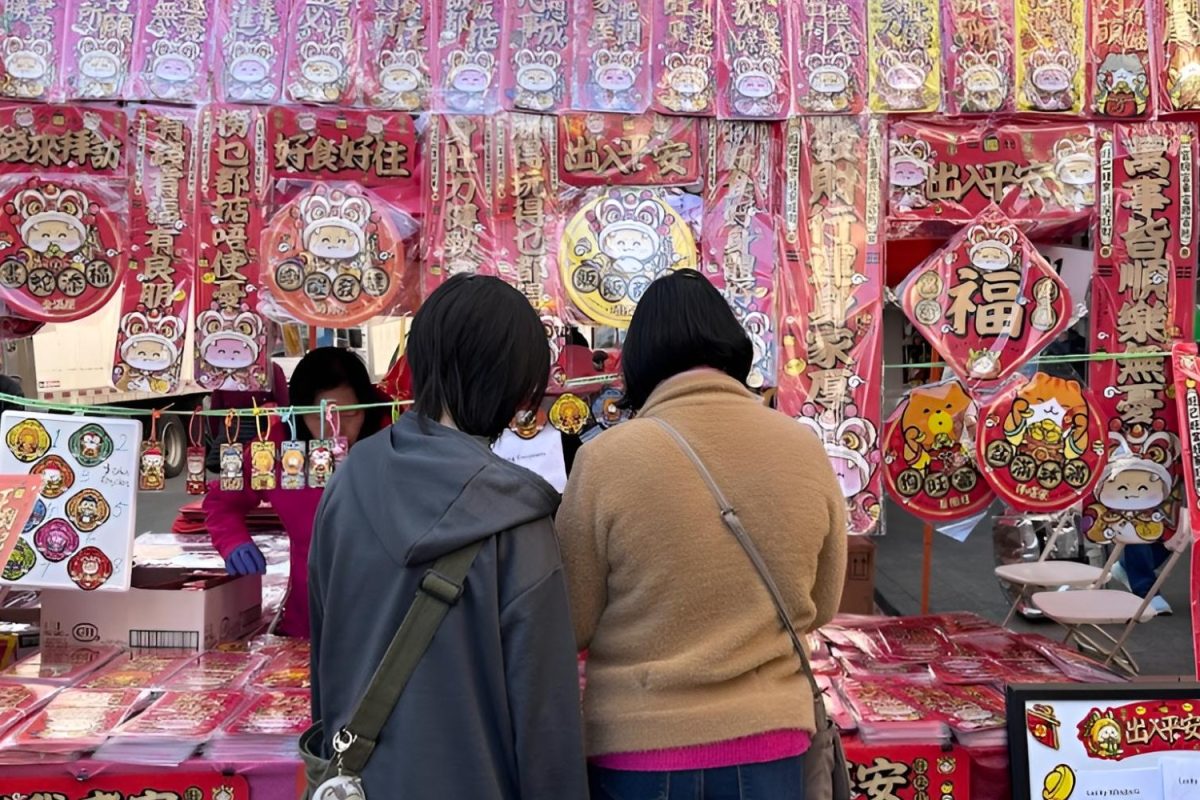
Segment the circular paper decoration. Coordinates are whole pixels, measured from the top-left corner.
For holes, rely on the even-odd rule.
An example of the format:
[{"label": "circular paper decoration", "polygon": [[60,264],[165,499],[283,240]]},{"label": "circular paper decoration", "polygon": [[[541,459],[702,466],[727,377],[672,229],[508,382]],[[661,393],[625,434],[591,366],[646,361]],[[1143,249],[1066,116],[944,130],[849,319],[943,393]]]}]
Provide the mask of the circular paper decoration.
[{"label": "circular paper decoration", "polygon": [[592,403],[592,415],[601,426],[606,429],[629,419],[631,415],[628,409],[620,408],[618,404],[624,395],[621,391],[610,386],[597,394]]},{"label": "circular paper decoration", "polygon": [[340,328],[361,324],[390,307],[400,287],[400,272],[404,263],[403,243],[382,202],[376,196],[357,187],[332,188],[319,183],[281,208],[271,221],[265,237],[266,268],[263,276],[277,302],[299,321],[313,325]]},{"label": "circular paper decoration", "polygon": [[41,474],[45,481],[40,495],[47,499],[55,499],[63,494],[72,487],[75,481],[75,473],[63,458],[57,455],[48,455],[30,469],[30,474]]},{"label": "circular paper decoration", "polygon": [[39,420],[27,419],[19,422],[10,429],[6,436],[6,445],[15,457],[20,461],[26,463],[31,463],[39,459],[50,449],[51,439],[48,432]]},{"label": "circular paper decoration", "polygon": [[0,292],[8,306],[23,318],[44,322],[65,322],[80,319],[100,309],[113,295],[120,285],[125,259],[125,248],[115,215],[96,197],[92,188],[79,183],[34,178],[2,196],[4,215],[0,219],[0,237],[6,237],[12,244],[0,251]]},{"label": "circular paper decoration", "polygon": [[978,407],[957,380],[915,388],[907,395],[885,425],[884,440],[884,474],[888,489],[904,508],[920,518],[937,522],[969,518],[984,511],[994,498],[993,492],[977,468],[973,436],[978,418]]},{"label": "circular paper decoration", "polygon": [[564,285],[571,300],[584,315],[599,324],[619,328],[627,327],[637,303],[653,280],[672,269],[696,268],[698,260],[696,243],[690,228],[666,201],[667,194],[660,190],[644,189],[610,188],[605,193],[585,205],[566,225],[560,245],[559,260]]},{"label": "circular paper decoration", "polygon": [[560,396],[552,405],[549,414],[549,421],[554,428],[567,435],[577,435],[582,432],[589,418],[589,407],[579,396],[567,393]]},{"label": "circular paper decoration", "polygon": [[1105,420],[1090,394],[1079,382],[1038,372],[1033,377],[1015,384],[1000,393],[983,408],[977,435],[977,456],[985,477],[998,496],[1019,512],[1048,513],[1064,510],[1089,494],[1098,480],[1108,458]]},{"label": "circular paper decoration", "polygon": [[104,496],[97,490],[90,488],[85,488],[70,498],[66,504],[66,514],[76,528],[81,532],[90,533],[108,521],[111,513],[110,505]]},{"label": "circular paper decoration", "polygon": [[76,430],[70,437],[68,441],[69,450],[78,462],[85,467],[94,467],[99,465],[109,458],[113,451],[113,442],[107,431],[98,424],[90,423]]},{"label": "circular paper decoration", "polygon": [[113,572],[113,566],[111,561],[105,553],[98,548],[90,546],[84,548],[71,558],[67,566],[68,574],[72,581],[82,589],[89,591],[95,590],[104,584],[111,576]]},{"label": "circular paper decoration", "polygon": [[15,546],[2,572],[2,579],[8,581],[19,581],[33,569],[37,561],[37,557],[33,547],[22,537]]},{"label": "circular paper decoration", "polygon": [[53,519],[38,529],[33,538],[34,544],[43,557],[52,562],[59,562],[65,559],[77,550],[80,544],[80,537],[73,527],[66,521],[62,519]]},{"label": "circular paper decoration", "polygon": [[33,510],[29,519],[26,523],[22,531],[23,534],[29,534],[39,525],[43,522],[47,514],[47,508],[42,499],[38,498],[35,502]]}]

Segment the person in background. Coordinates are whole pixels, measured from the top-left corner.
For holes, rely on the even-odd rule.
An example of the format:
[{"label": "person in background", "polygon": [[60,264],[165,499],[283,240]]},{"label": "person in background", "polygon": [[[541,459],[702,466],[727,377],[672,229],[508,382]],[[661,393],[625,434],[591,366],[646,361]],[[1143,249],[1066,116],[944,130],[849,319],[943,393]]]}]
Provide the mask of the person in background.
[{"label": "person in background", "polygon": [[483,543],[467,573],[463,595],[450,608],[386,722],[361,776],[367,797],[412,798],[490,800],[581,800],[587,796],[579,702],[579,680],[564,577],[552,521],[560,496],[540,477],[495,455],[490,448],[519,411],[538,407],[546,390],[551,358],[542,325],[524,295],[497,278],[460,274],[431,293],[414,318],[406,349],[415,405],[387,430],[362,442],[334,476],[318,512],[310,558],[313,718],[323,724],[322,757],[331,756],[331,738],[348,724],[433,562],[473,544]]},{"label": "person in background", "polygon": [[780,589],[793,624],[801,636],[832,619],[839,606],[848,551],[843,496],[820,440],[793,420],[768,408],[744,385],[752,363],[752,345],[721,294],[698,271],[680,270],[654,281],[641,299],[631,321],[622,356],[626,404],[639,415],[582,445],[557,518],[578,647],[588,651],[584,712],[592,800],[724,800],[796,798],[804,787],[804,759],[815,727],[813,694],[769,593],[751,561],[723,521],[718,505],[694,464],[656,420],[666,420],[693,447],[735,509]]},{"label": "person in background", "polygon": [[[314,518],[323,490],[318,488],[282,489],[277,482],[277,489],[260,492],[250,488],[250,446],[244,445],[244,488],[240,491],[222,491],[219,481],[212,482],[202,502],[212,542],[225,561],[227,572],[236,575],[263,574],[267,571],[265,557],[250,535],[246,519],[263,502],[269,502],[277,514],[289,539],[290,551],[289,592],[277,632],[287,636],[306,638],[309,634],[307,579],[308,554]],[[372,384],[367,369],[359,357],[348,351],[331,347],[314,349],[298,362],[288,387],[290,405],[301,407],[320,406],[322,401],[344,407],[379,402],[384,400]],[[362,435],[380,430],[389,420],[387,407],[337,411],[339,433],[352,448]],[[298,440],[309,441],[319,437],[322,426],[320,414],[307,414],[295,423]],[[281,442],[291,438],[290,427],[275,417],[270,428],[269,439],[276,443],[277,467]]]}]

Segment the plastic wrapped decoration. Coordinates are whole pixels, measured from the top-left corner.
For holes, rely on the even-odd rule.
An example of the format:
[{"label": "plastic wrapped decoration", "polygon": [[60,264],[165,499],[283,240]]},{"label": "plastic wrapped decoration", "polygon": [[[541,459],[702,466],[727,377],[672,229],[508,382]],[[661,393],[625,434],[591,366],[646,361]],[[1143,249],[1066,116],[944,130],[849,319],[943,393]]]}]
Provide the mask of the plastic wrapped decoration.
[{"label": "plastic wrapped decoration", "polygon": [[130,213],[130,263],[125,282],[112,376],[113,385],[120,390],[167,394],[175,391],[180,383],[197,249],[195,147],[199,115],[196,109],[140,106],[134,112],[129,125],[136,152],[133,158],[134,171]]},{"label": "plastic wrapped decoration", "polygon": [[698,267],[699,255],[693,230],[675,204],[684,201],[679,192],[658,188],[615,188],[586,192],[563,228],[558,260],[565,292],[585,321],[622,329],[627,327],[638,301],[653,280],[670,270]]},{"label": "plastic wrapped decoration", "polygon": [[373,108],[414,112],[428,109],[431,82],[430,61],[432,4],[421,2],[396,2],[392,0],[373,0],[368,6],[366,26],[367,47],[360,48],[360,56],[364,103]]},{"label": "plastic wrapped decoration", "polygon": [[711,117],[715,112],[715,48],[716,0],[676,0],[670,3],[655,4],[656,15],[652,28],[654,58],[652,66],[653,91],[650,108],[661,113]]},{"label": "plastic wrapped decoration", "polygon": [[209,60],[211,32],[216,29],[215,20],[209,13],[214,4],[200,3],[154,3],[145,5],[134,45],[133,73],[129,89],[130,99],[186,104],[202,103],[211,97],[211,78]]},{"label": "plastic wrapped decoration", "polygon": [[1075,380],[1038,371],[1030,377],[1019,376],[983,403],[977,437],[977,456],[985,477],[998,496],[1011,507],[1020,511],[1046,513],[1065,510],[1088,496],[1101,477],[1108,460],[1107,422],[1092,393]]},{"label": "plastic wrapped decoration", "polygon": [[1126,541],[1152,543],[1171,536],[1177,523],[1178,509],[1173,497],[1179,494],[1171,468],[1175,466],[1180,456],[1179,437],[1160,426],[1139,429],[1128,434],[1123,433],[1120,420],[1114,419],[1109,426],[1110,457],[1096,486],[1094,501],[1086,505],[1083,517],[1083,526],[1090,541],[1105,544],[1123,536]]},{"label": "plastic wrapped decoration", "polygon": [[1084,108],[1087,20],[1085,0],[1063,0],[1049,4],[1038,0],[1016,0],[1016,72],[1018,112],[1080,114]]},{"label": "plastic wrapped decoration", "polygon": [[796,92],[795,109],[798,113],[817,114],[860,114],[866,104],[867,74],[867,45],[866,10],[864,0],[824,0],[823,2],[793,3],[794,49],[796,56],[793,78]]},{"label": "plastic wrapped decoration", "polygon": [[634,0],[573,0],[575,33],[574,78],[572,82],[570,108],[574,110],[608,113],[641,114],[649,107],[652,84],[650,44],[651,20],[643,13],[650,6]]},{"label": "plastic wrapped decoration", "polygon": [[356,75],[353,66],[356,62],[360,23],[357,4],[349,0],[295,0],[292,6],[287,38],[288,50],[284,81],[284,96],[294,103],[352,105],[356,91]]},{"label": "plastic wrapped decoration", "polygon": [[65,178],[11,180],[5,183],[0,199],[4,214],[0,221],[0,235],[7,236],[11,245],[0,257],[0,295],[8,307],[27,319],[45,322],[66,322],[80,319],[100,309],[112,297],[123,279],[129,247],[119,220],[125,211],[126,197],[117,188],[87,177]]},{"label": "plastic wrapped decoration", "polygon": [[1126,119],[1152,116],[1154,109],[1154,63],[1150,52],[1156,5],[1133,0],[1094,0],[1091,7],[1089,82],[1090,86],[1090,108],[1096,116],[1117,119]]},{"label": "plastic wrapped decoration", "polygon": [[[1174,368],[1175,395],[1179,419],[1185,421],[1181,461],[1185,479],[1187,509],[1193,526],[1191,535],[1195,536],[1195,520],[1200,519],[1200,495],[1197,490],[1200,485],[1200,364],[1196,342],[1180,342],[1173,345],[1172,360]],[[1191,578],[1194,586],[1200,579],[1200,556],[1193,546],[1191,557]],[[1191,604],[1193,617],[1200,612],[1200,594],[1193,593]],[[1200,664],[1200,638],[1193,637],[1194,650]]]},{"label": "plastic wrapped decoration", "polygon": [[118,100],[123,98],[132,65],[137,4],[127,4],[81,2],[72,5],[69,26],[67,27],[64,72],[65,95],[67,99],[94,100]]},{"label": "plastic wrapped decoration", "polygon": [[880,113],[928,113],[940,110],[942,44],[938,0],[868,0],[870,110]]},{"label": "plastic wrapped decoration", "polygon": [[1162,0],[1160,17],[1156,26],[1164,51],[1164,61],[1159,64],[1159,99],[1161,109],[1165,111],[1186,111],[1200,109],[1200,23],[1191,0]]},{"label": "plastic wrapped decoration", "polygon": [[218,53],[219,63],[214,71],[217,98],[226,102],[261,103],[266,104],[278,102],[281,95],[286,48],[286,35],[289,0],[229,0],[218,5]]},{"label": "plastic wrapped decoration", "polygon": [[493,114],[501,108],[500,75],[500,62],[503,57],[504,29],[506,4],[466,0],[457,7],[445,3],[432,5],[431,18],[433,29],[431,106],[434,113],[484,115]]},{"label": "plastic wrapped decoration", "polygon": [[995,385],[1011,376],[1069,326],[1073,307],[1066,284],[1013,222],[995,207],[988,209],[907,277],[897,291],[904,312],[920,334],[938,351],[949,367],[973,389],[981,385]]},{"label": "plastic wrapped decoration", "polygon": [[336,185],[317,183],[279,209],[267,225],[262,250],[265,257],[265,287],[271,292],[271,299],[299,321],[318,327],[346,328],[363,323],[389,309],[400,287],[405,250],[391,211],[377,196],[352,184]]},{"label": "plastic wrapped decoration", "polygon": [[66,2],[9,3],[4,10],[5,24],[0,36],[0,62],[4,66],[0,73],[0,97],[13,100],[48,102],[61,99],[61,91],[59,70],[66,32]]},{"label": "plastic wrapped decoration", "polygon": [[[698,118],[649,114],[623,116],[591,113],[563,115],[558,118],[558,139],[557,179],[570,186],[691,186],[703,179],[702,166],[705,162],[703,130],[705,123]],[[708,158],[710,170],[715,169],[715,159]],[[708,183],[715,182],[715,173],[709,172]]]},{"label": "plastic wrapped decoration", "polygon": [[1014,104],[1013,89],[1013,6],[1007,2],[979,3],[972,0],[949,0],[941,5],[945,39],[945,81],[947,89],[944,100],[947,114],[1001,113],[1012,110]]},{"label": "plastic wrapped decoration", "polygon": [[950,380],[915,388],[908,392],[886,423],[883,438],[883,472],[888,490],[907,511],[922,519],[937,523],[971,518],[985,511],[994,499],[994,493],[978,469],[974,445],[979,408],[959,381]]},{"label": "plastic wrapped decoration", "polygon": [[717,38],[717,116],[722,119],[765,120],[785,119],[789,115],[793,93],[790,63],[791,42],[787,11],[780,0],[716,0],[717,18],[716,32]]},{"label": "plastic wrapped decoration", "polygon": [[504,106],[508,110],[547,113],[561,112],[566,106],[567,75],[571,66],[575,39],[572,28],[572,0],[516,0],[506,6],[509,17],[507,24],[509,34],[503,66]]}]

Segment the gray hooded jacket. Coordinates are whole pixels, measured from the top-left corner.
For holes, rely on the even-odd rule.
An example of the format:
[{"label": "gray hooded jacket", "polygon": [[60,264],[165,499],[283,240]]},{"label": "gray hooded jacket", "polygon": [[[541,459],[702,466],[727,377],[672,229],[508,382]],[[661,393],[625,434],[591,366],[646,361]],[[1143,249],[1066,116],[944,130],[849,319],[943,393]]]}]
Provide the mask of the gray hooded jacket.
[{"label": "gray hooded jacket", "polygon": [[328,487],[316,516],[309,563],[314,718],[324,721],[326,757],[330,752],[329,737],[346,724],[414,597],[422,576],[434,560],[473,541],[486,540],[468,575],[464,595],[446,617],[396,707],[362,776],[371,800],[539,800],[581,800],[587,797],[577,666],[565,581],[551,519],[560,501],[556,492],[536,475],[494,456],[485,442],[408,413],[392,427],[357,444]]}]

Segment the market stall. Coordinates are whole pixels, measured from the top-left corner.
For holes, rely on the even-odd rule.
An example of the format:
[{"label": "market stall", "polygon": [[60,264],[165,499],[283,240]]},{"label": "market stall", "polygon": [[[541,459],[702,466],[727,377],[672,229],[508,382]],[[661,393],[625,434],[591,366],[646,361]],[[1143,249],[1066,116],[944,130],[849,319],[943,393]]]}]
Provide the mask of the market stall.
[{"label": "market stall", "polygon": [[[291,740],[308,720],[304,646],[266,635],[286,592],[287,539],[261,537],[266,579],[226,577],[197,506],[184,508],[174,530],[136,539],[138,497],[167,487],[167,433],[187,425],[187,493],[320,489],[344,453],[330,407],[289,407],[274,342],[317,342],[321,333],[400,321],[448,276],[468,271],[497,276],[519,288],[542,318],[554,361],[545,408],[515,421],[497,447],[562,486],[578,443],[629,418],[618,406],[621,335],[649,282],[670,269],[698,268],[722,291],[755,346],[749,385],[820,438],[841,482],[851,536],[884,535],[884,503],[895,503],[935,532],[962,538],[996,512],[1049,519],[1102,548],[1148,547],[1190,536],[1182,512],[1200,518],[1194,450],[1200,442],[1200,367],[1185,341],[1195,330],[1200,16],[1181,1],[758,0],[415,2],[397,0],[7,1],[0,16],[0,329],[11,374],[16,343],[72,334],[103,351],[101,368],[112,391],[161,400],[155,411],[53,397],[57,379],[39,379],[29,399],[6,395],[0,425],[0,608],[11,621],[0,637],[0,763],[0,798],[48,793],[270,798],[296,795]],[[1005,685],[1121,681],[1112,669],[1041,637],[1020,636],[965,614],[900,619],[844,617],[812,639],[832,710],[846,734],[857,796],[870,799],[1008,797]],[[852,557],[853,610],[871,611],[869,544]],[[307,411],[323,420],[313,442],[269,435]],[[383,385],[395,415],[406,401],[402,360]],[[167,407],[180,392],[213,393],[205,410]],[[279,518],[261,508],[254,532],[277,533]],[[1086,352],[1048,353],[1075,336]],[[130,603],[145,591],[172,601]]]}]

